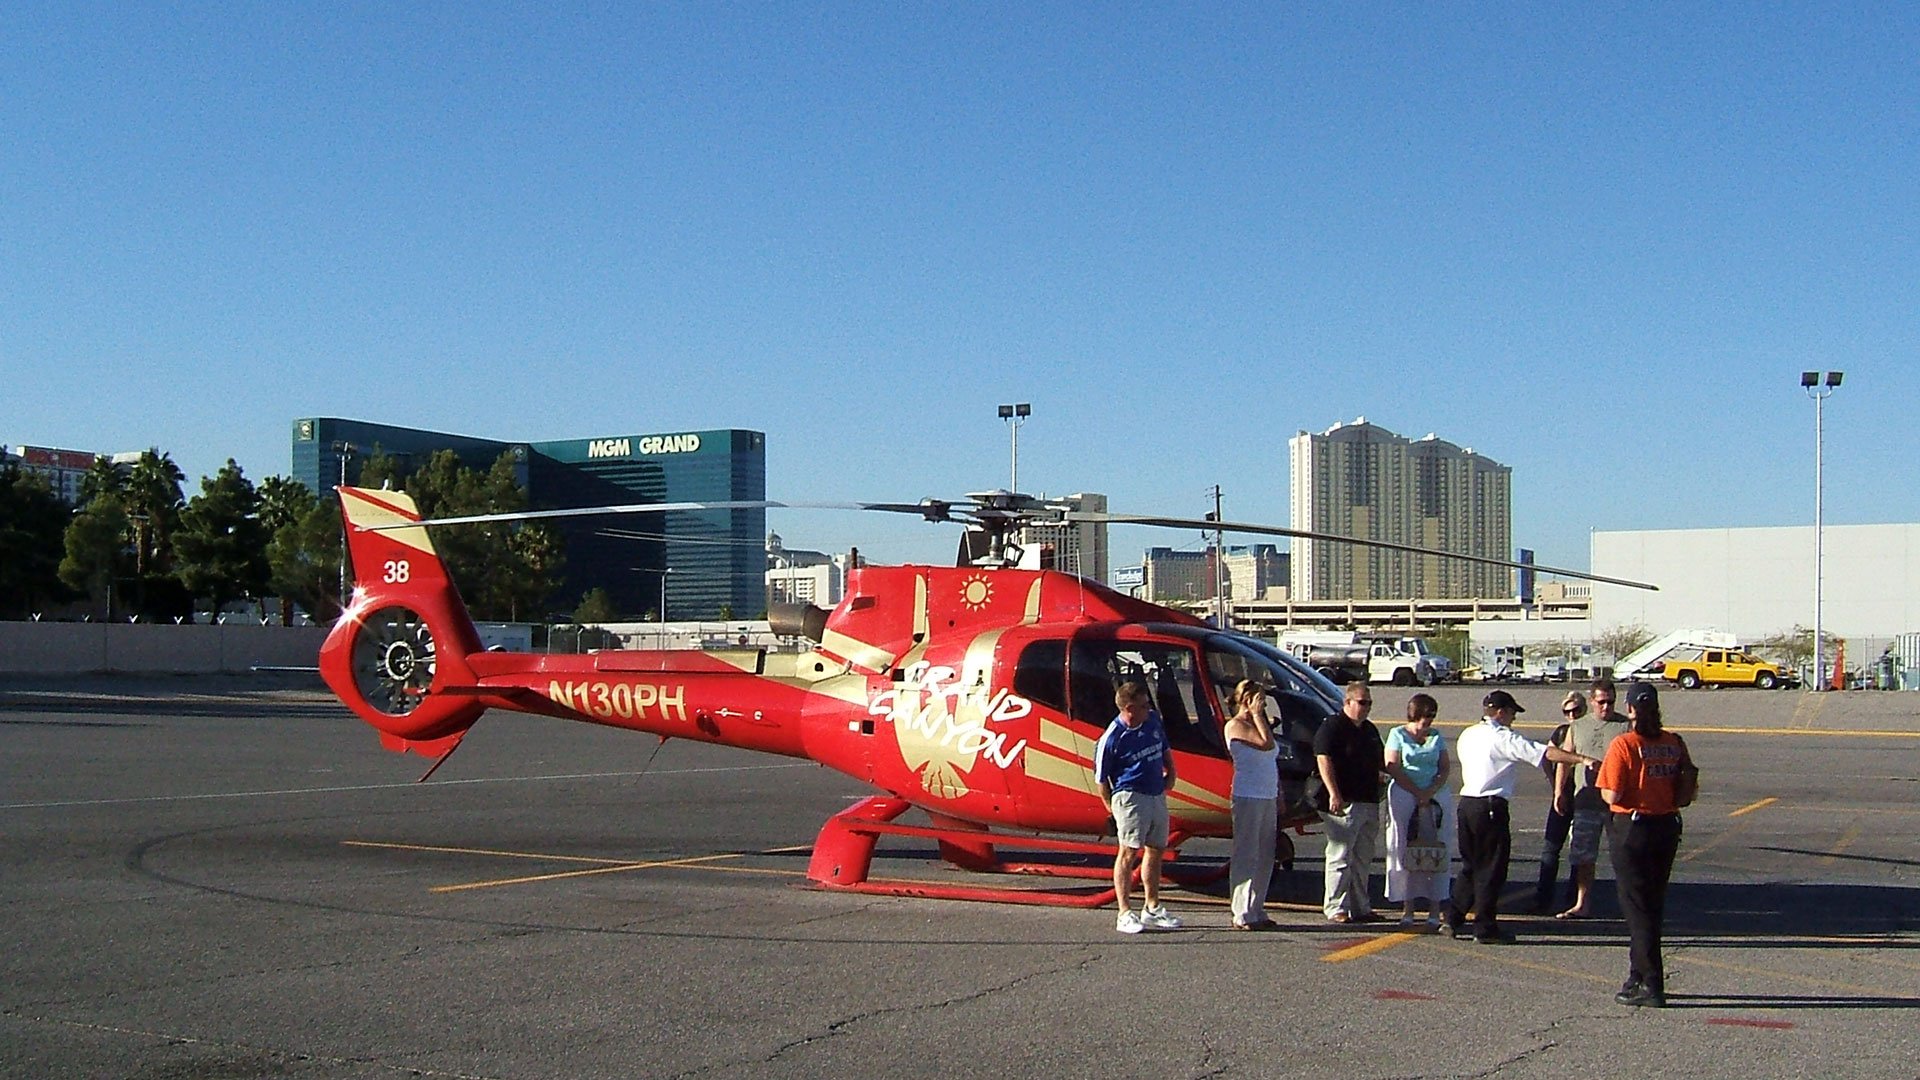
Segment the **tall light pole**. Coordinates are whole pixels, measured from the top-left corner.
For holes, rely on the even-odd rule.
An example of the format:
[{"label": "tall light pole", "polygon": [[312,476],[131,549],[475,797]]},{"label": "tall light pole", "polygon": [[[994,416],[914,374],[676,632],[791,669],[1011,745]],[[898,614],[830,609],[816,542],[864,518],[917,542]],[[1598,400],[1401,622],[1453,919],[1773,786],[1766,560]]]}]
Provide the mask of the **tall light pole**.
[{"label": "tall light pole", "polygon": [[1031,403],[1018,403],[998,405],[998,416],[1009,425],[1011,433],[1011,464],[1010,491],[1018,493],[1019,488],[1017,478],[1017,449],[1019,428],[1031,415]]},{"label": "tall light pole", "polygon": [[[349,461],[358,449],[352,442],[336,440],[331,443],[331,448],[338,457],[340,486],[347,486],[347,473]],[[342,554],[340,568],[340,603],[343,613],[351,599],[348,586],[349,566],[348,548],[343,534]]]},{"label": "tall light pole", "polygon": [[668,575],[676,571],[672,568],[633,567],[634,571],[655,573],[660,575],[660,599],[658,611],[659,640],[661,648],[664,649],[666,638],[666,613],[667,583]]},{"label": "tall light pole", "polygon": [[1844,372],[1838,371],[1819,372],[1804,371],[1801,377],[1801,386],[1816,405],[1816,465],[1814,610],[1813,643],[1814,689],[1826,689],[1828,684],[1824,671],[1822,614],[1823,592],[1823,402],[1841,385]]}]

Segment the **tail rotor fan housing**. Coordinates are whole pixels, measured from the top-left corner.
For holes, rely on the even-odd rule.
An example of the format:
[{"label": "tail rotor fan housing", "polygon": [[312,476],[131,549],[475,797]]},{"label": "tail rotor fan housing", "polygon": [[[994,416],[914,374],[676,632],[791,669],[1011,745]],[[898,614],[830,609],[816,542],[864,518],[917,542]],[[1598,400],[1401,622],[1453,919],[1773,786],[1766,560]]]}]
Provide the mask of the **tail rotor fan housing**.
[{"label": "tail rotor fan housing", "polygon": [[436,673],[436,642],[424,616],[409,607],[395,605],[378,609],[362,619],[352,650],[352,674],[361,696],[370,706],[391,716],[409,715],[423,703]]}]

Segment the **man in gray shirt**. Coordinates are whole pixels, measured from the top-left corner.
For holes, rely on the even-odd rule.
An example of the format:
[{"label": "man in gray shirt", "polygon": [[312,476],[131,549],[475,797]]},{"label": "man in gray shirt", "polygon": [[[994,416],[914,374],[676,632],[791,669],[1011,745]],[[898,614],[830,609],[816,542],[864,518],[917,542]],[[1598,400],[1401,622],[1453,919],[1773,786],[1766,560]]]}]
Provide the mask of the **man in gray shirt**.
[{"label": "man in gray shirt", "polygon": [[[1601,837],[1610,812],[1593,782],[1595,769],[1561,763],[1558,767],[1556,809],[1572,817],[1568,848],[1576,892],[1572,906],[1554,917],[1561,919],[1585,918],[1591,914],[1589,896],[1597,865]],[[1612,679],[1599,678],[1588,689],[1589,713],[1571,721],[1562,748],[1592,759],[1603,760],[1613,739],[1630,728],[1626,719],[1614,711],[1616,692]]]}]

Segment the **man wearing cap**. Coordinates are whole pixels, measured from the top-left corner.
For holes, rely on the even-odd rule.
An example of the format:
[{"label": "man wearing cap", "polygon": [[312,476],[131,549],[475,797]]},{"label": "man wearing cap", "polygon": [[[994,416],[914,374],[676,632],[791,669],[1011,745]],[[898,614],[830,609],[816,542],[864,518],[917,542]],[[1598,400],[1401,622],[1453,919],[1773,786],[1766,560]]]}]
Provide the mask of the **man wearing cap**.
[{"label": "man wearing cap", "polygon": [[1451,932],[1457,940],[1470,936],[1483,944],[1504,944],[1514,939],[1498,925],[1498,900],[1506,882],[1511,844],[1509,805],[1517,783],[1517,765],[1539,768],[1545,762],[1585,765],[1598,763],[1585,755],[1529,740],[1510,728],[1516,714],[1524,710],[1506,690],[1494,690],[1483,698],[1483,723],[1471,726],[1458,737],[1455,749],[1462,783],[1456,805],[1458,849],[1463,865],[1452,889]]}]

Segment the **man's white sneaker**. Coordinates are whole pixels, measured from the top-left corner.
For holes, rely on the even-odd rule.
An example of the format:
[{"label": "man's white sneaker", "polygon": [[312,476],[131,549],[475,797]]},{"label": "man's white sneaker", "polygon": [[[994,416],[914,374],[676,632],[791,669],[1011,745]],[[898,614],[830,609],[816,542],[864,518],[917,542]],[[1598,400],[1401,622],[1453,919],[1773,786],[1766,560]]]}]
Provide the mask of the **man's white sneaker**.
[{"label": "man's white sneaker", "polygon": [[1140,915],[1140,921],[1144,926],[1155,929],[1180,929],[1183,924],[1179,918],[1171,914],[1162,906],[1144,908]]},{"label": "man's white sneaker", "polygon": [[1140,914],[1129,908],[1121,910],[1116,921],[1116,930],[1121,933],[1128,934],[1136,934],[1141,933],[1144,927]]}]

